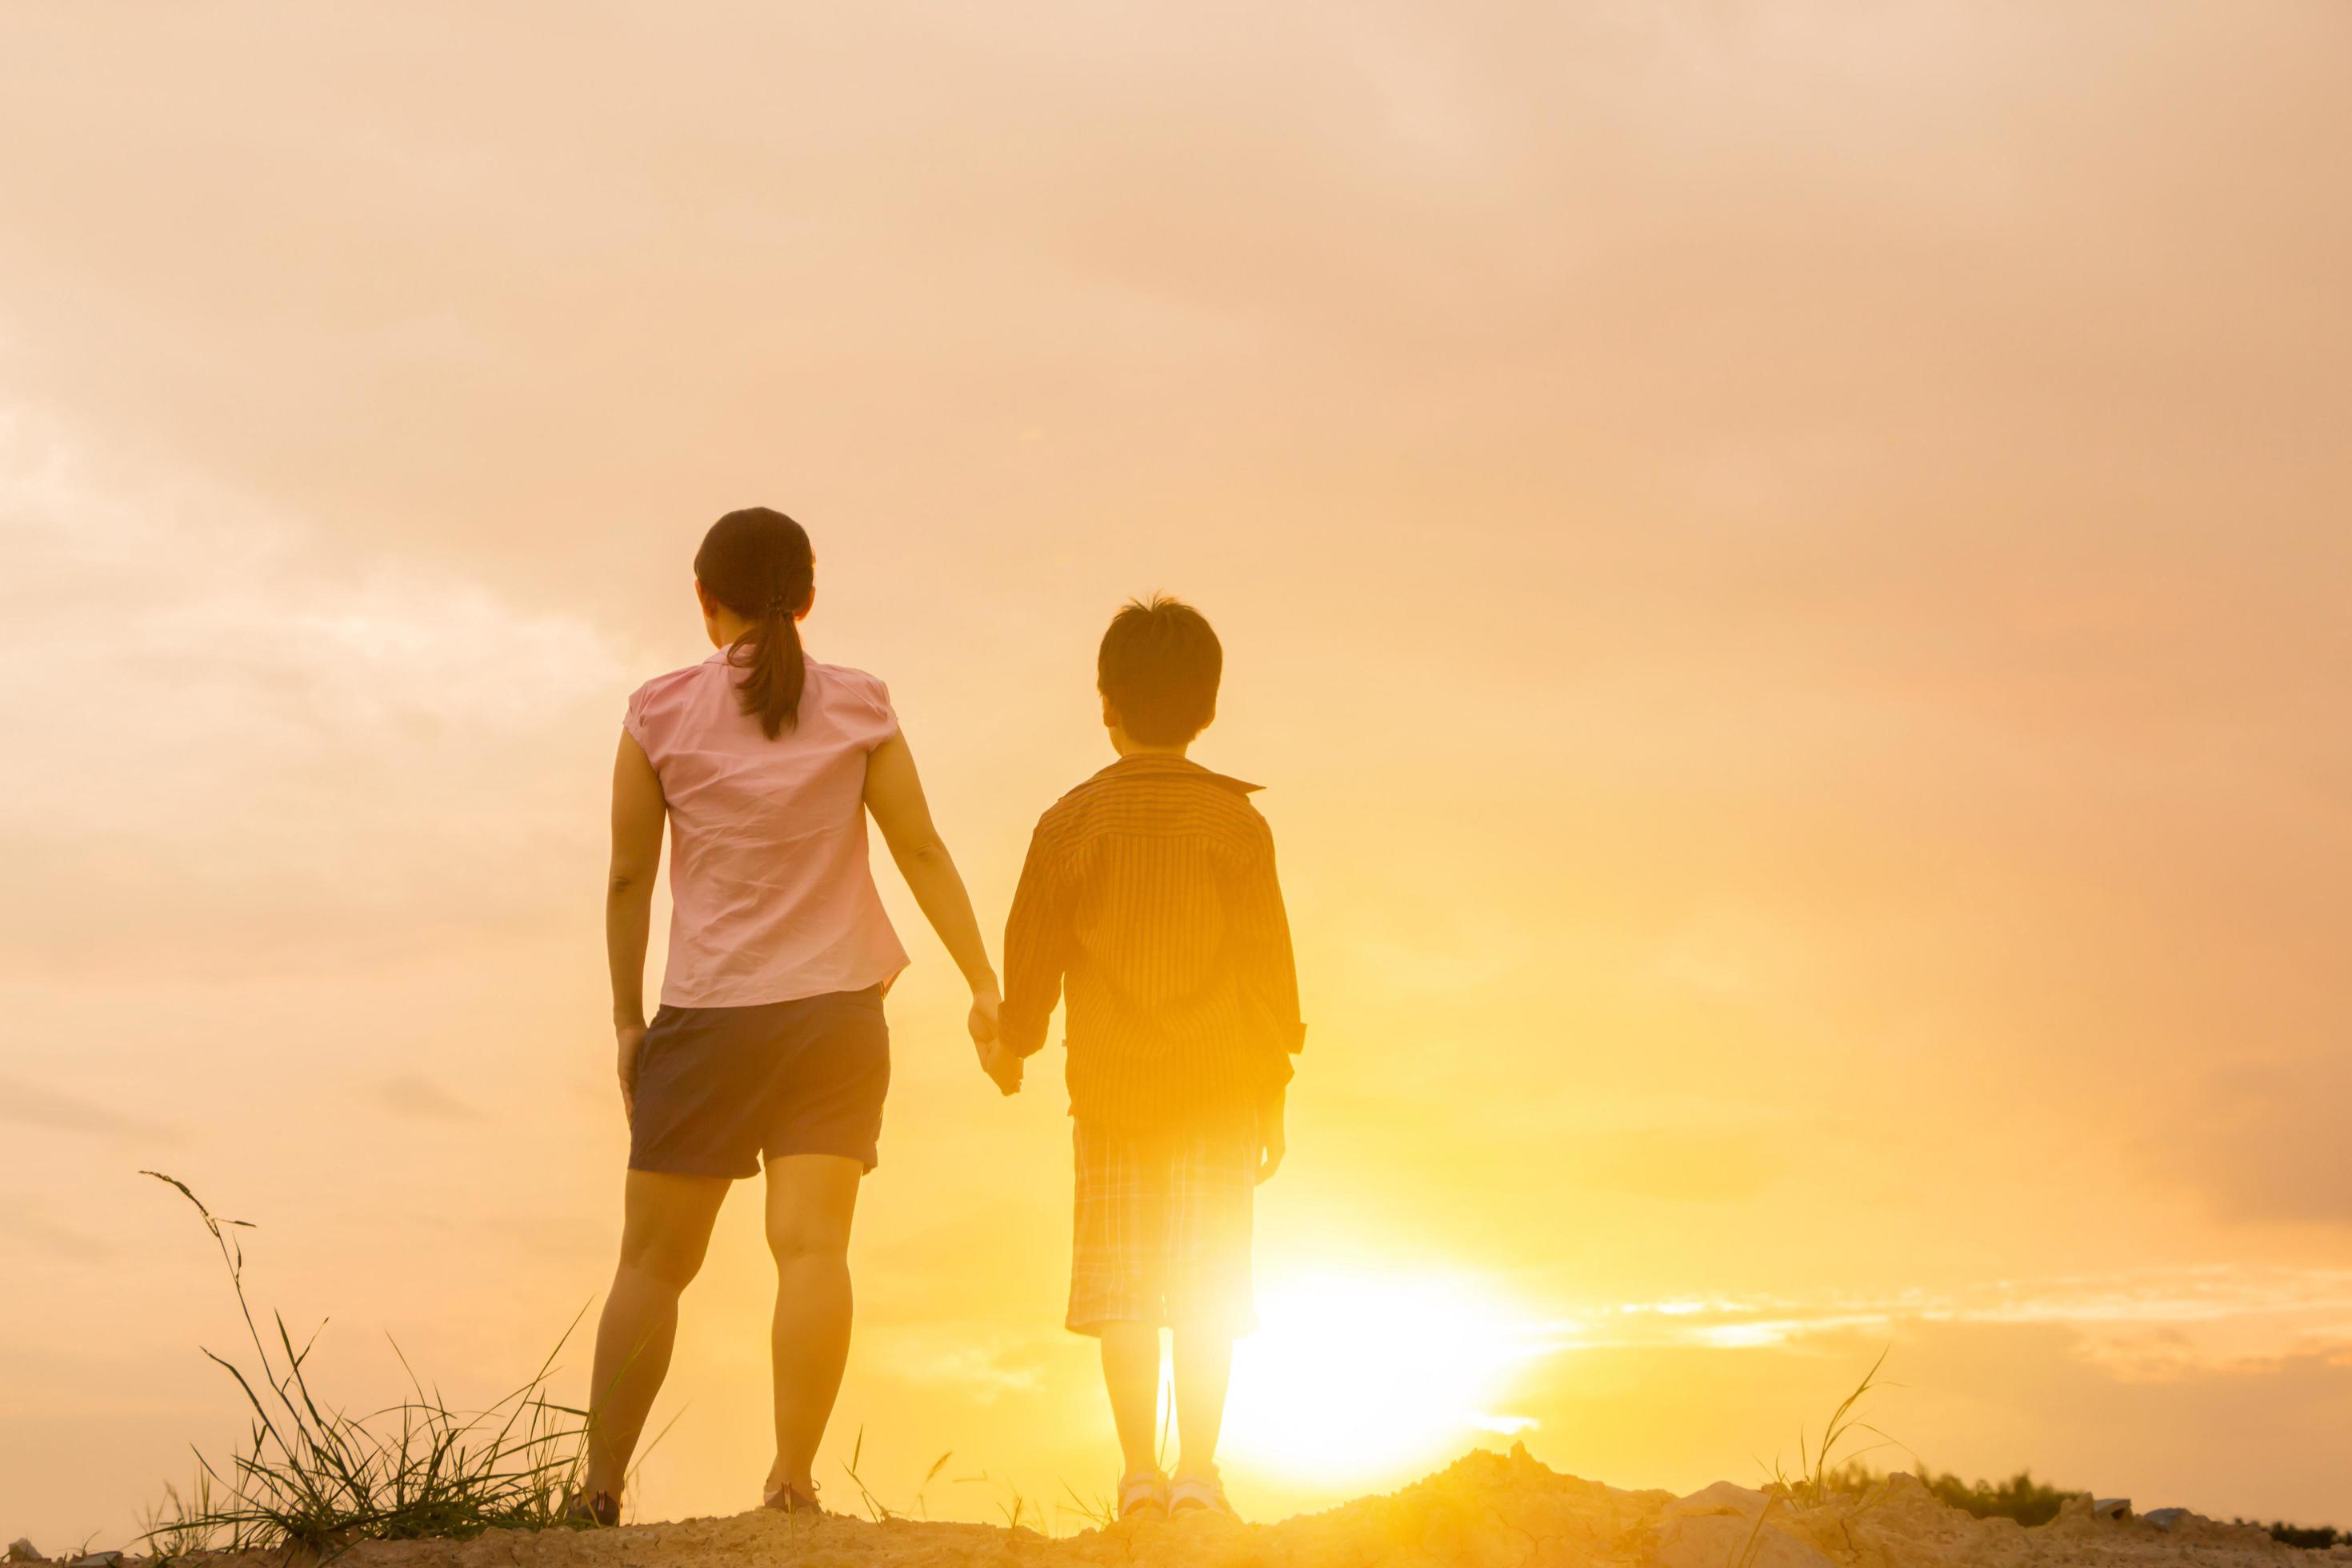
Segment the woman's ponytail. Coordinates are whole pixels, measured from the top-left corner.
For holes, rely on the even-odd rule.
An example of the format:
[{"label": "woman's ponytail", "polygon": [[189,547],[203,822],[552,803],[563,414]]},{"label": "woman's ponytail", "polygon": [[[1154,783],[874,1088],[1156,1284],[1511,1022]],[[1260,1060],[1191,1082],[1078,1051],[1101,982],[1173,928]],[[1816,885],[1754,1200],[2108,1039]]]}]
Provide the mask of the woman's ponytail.
[{"label": "woman's ponytail", "polygon": [[797,602],[780,593],[772,598],[745,639],[749,652],[745,676],[739,684],[743,711],[757,717],[767,738],[775,739],[783,729],[796,725],[798,706],[805,685],[805,658],[797,626],[797,611],[807,600],[804,593]]},{"label": "woman's ponytail", "polygon": [[712,526],[695,559],[696,576],[708,593],[752,625],[730,652],[730,662],[745,671],[738,685],[742,712],[756,719],[770,740],[795,725],[807,669],[796,620],[810,603],[814,586],[814,555],[804,531],[788,516],[761,507],[730,512]]}]

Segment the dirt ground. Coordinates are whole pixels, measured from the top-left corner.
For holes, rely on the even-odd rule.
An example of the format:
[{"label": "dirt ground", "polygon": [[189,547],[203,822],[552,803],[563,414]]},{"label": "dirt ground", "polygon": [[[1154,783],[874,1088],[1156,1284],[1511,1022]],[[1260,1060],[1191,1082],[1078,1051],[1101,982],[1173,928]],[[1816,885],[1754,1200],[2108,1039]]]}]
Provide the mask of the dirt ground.
[{"label": "dirt ground", "polygon": [[[2027,1531],[2006,1520],[1978,1521],[1938,1501],[1909,1476],[1895,1476],[1866,1496],[1805,1511],[1724,1482],[1682,1500],[1664,1491],[1630,1492],[1555,1473],[1517,1449],[1507,1457],[1482,1452],[1393,1495],[1363,1499],[1324,1512],[1262,1525],[1204,1518],[1133,1522],[1064,1539],[989,1525],[830,1518],[812,1522],[763,1512],[587,1532],[493,1532],[466,1542],[364,1542],[341,1560],[349,1568],[709,1568],[749,1563],[794,1564],[799,1568],[1367,1568],[1389,1563],[1512,1568],[1606,1564],[1638,1568],[1994,1568],[2021,1564],[2309,1568],[2352,1563],[2352,1546],[2306,1552],[2275,1543],[2261,1531],[2184,1516],[2164,1530],[2141,1519],[2101,1520],[2079,1501],[2051,1524]],[[192,1568],[285,1568],[282,1558],[206,1555],[181,1560]]]}]

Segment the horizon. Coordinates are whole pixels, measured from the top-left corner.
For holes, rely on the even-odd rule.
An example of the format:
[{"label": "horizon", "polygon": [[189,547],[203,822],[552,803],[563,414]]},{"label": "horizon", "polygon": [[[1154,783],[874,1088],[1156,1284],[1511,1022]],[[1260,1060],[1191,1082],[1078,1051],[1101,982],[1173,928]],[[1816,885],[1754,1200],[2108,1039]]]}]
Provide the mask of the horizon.
[{"label": "horizon", "polygon": [[[809,651],[886,679],[992,952],[1037,814],[1109,758],[1093,685],[1095,641],[1122,600],[1164,589],[1201,607],[1224,641],[1224,689],[1198,760],[1266,786],[1307,1019],[1286,1168],[1258,1195],[1262,1335],[1239,1354],[1226,1469],[1244,1512],[1267,1518],[1393,1487],[1486,1446],[1622,1487],[1755,1484],[1887,1349],[1871,1418],[1936,1470],[2044,1480],[2212,1513],[2352,1526],[2352,1177],[2342,934],[2352,879],[2352,222],[2328,177],[2352,153],[2352,10],[2325,5],[1793,7],[1742,1],[1558,13],[1449,7],[757,11],[22,9],[1,18],[0,405],[0,686],[12,746],[0,1065],[0,1530],[126,1546],[140,1511],[243,1432],[234,1384],[202,1356],[242,1334],[210,1242],[150,1167],[247,1221],[247,1288],[319,1341],[324,1382],[358,1408],[401,1386],[388,1337],[456,1402],[520,1383],[610,1277],[623,1153],[599,929],[612,747],[629,690],[705,653],[688,564],[704,527],[738,505],[789,511],[818,553]],[[877,845],[877,883],[913,963],[891,997],[895,1087],[853,1245],[858,1330],[825,1449],[902,1507],[943,1451],[936,1518],[1107,1485],[1118,1464],[1088,1343],[1062,1331],[1070,1173],[1058,1028],[1010,1102],[972,1072],[956,973]],[[740,1192],[690,1291],[637,1507],[668,1518],[750,1507],[766,1460],[768,1258]]]}]

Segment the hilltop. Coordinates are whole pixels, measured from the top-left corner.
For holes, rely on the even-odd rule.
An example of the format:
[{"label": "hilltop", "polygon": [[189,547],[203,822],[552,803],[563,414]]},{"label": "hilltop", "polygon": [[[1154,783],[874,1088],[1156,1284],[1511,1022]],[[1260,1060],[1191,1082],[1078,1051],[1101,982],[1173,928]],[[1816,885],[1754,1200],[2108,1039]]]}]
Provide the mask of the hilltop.
[{"label": "hilltop", "polygon": [[[992,1525],[831,1517],[810,1522],[763,1511],[586,1532],[494,1531],[467,1541],[363,1542],[340,1560],[352,1568],[718,1568],[723,1564],[805,1564],[809,1568],[1367,1568],[1388,1562],[1465,1568],[2005,1568],[2011,1564],[2302,1568],[2352,1562],[2352,1546],[2306,1552],[2275,1542],[2263,1531],[2167,1510],[2156,1519],[2101,1517],[2086,1499],[2070,1501],[2053,1522],[2029,1530],[2005,1519],[1979,1520],[1937,1500],[1912,1476],[1896,1474],[1865,1493],[1808,1509],[1723,1481],[1684,1499],[1660,1490],[1631,1491],[1555,1473],[1517,1448],[1508,1457],[1481,1451],[1403,1490],[1273,1523],[1247,1524],[1201,1517],[1129,1523],[1062,1539]],[[175,1560],[180,1568],[286,1568],[283,1556],[199,1553]]]}]

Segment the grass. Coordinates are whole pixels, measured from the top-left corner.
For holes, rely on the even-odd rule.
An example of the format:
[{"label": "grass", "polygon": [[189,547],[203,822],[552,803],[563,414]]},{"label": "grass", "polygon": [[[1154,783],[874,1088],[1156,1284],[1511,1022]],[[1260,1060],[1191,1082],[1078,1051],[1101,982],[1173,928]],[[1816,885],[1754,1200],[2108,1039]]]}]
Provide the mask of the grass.
[{"label": "grass", "polygon": [[482,1410],[454,1410],[401,1359],[412,1396],[382,1409],[355,1416],[321,1401],[308,1371],[316,1333],[297,1347],[281,1315],[272,1312],[267,1333],[245,1292],[240,1231],[252,1226],[215,1215],[184,1183],[159,1172],[142,1172],[175,1189],[195,1208],[226,1267],[255,1358],[249,1369],[207,1349],[205,1353],[234,1379],[250,1411],[247,1445],[221,1466],[198,1453],[199,1474],[186,1494],[167,1486],[164,1506],[149,1513],[145,1541],[166,1559],[205,1549],[252,1551],[300,1548],[331,1558],[360,1541],[471,1537],[491,1529],[540,1529],[562,1525],[562,1503],[584,1467],[587,1415],[546,1394],[555,1359],[579,1322],[578,1317],[529,1381]]},{"label": "grass", "polygon": [[928,1521],[928,1492],[930,1486],[943,1471],[953,1457],[953,1449],[942,1453],[928,1469],[917,1491],[917,1507],[919,1516]]},{"label": "grass", "polygon": [[2352,1544],[2352,1531],[2339,1530],[2334,1527],[2304,1527],[2275,1521],[2266,1524],[2254,1521],[2237,1519],[2231,1522],[2265,1530],[2273,1539],[2291,1547],[2307,1550],[2325,1550],[2338,1544]]},{"label": "grass", "polygon": [[[141,1173],[173,1187],[195,1209],[225,1263],[255,1357],[251,1371],[207,1349],[205,1353],[235,1380],[251,1413],[247,1443],[222,1467],[198,1452],[196,1472],[185,1492],[167,1483],[163,1505],[146,1512],[141,1539],[163,1562],[205,1551],[304,1551],[331,1559],[362,1540],[466,1539],[489,1530],[568,1528],[562,1506],[584,1468],[588,1414],[546,1396],[556,1357],[578,1327],[579,1316],[527,1382],[482,1410],[453,1410],[400,1356],[412,1397],[359,1416],[321,1404],[306,1370],[317,1333],[298,1348],[281,1316],[273,1312],[266,1333],[244,1289],[241,1232],[252,1225],[215,1215],[182,1181],[151,1170]],[[1860,1457],[1895,1441],[1858,1416],[1887,1359],[1885,1351],[1823,1422],[1818,1443],[1801,1426],[1795,1471],[1773,1464],[1767,1502],[1728,1568],[1750,1568],[1764,1542],[1764,1524],[1776,1508],[1811,1509],[1837,1497],[1861,1496],[1885,1478]],[[2005,1517],[2029,1527],[2048,1522],[2076,1492],[2038,1482],[2026,1469],[1998,1484],[1937,1473],[1921,1465],[1921,1480],[1937,1498],[1979,1518]],[[956,1481],[999,1488],[1005,1528],[1047,1532],[1047,1510],[985,1472]],[[2274,1522],[2262,1527],[2285,1545],[2316,1550],[2352,1541],[2352,1532]],[[863,1428],[844,1469],[877,1524],[901,1518],[862,1479]],[[1108,1498],[1085,1499],[1064,1483],[1071,1502],[1053,1509],[1104,1529],[1116,1521]],[[917,1492],[917,1512],[928,1517],[927,1492],[953,1458],[951,1450],[934,1460]],[[1856,1433],[1879,1442],[1841,1454]]]},{"label": "grass", "polygon": [[[1939,1473],[1923,1464],[1917,1473],[1922,1484],[1940,1500],[1976,1518],[2007,1518],[2029,1529],[2052,1522],[2068,1500],[2091,1497],[2090,1492],[2054,1486],[2036,1479],[2029,1469],[2021,1469],[2003,1481],[1964,1480],[1955,1472]],[[2352,1531],[2328,1526],[2302,1526],[2276,1521],[2267,1522],[2236,1517],[2231,1523],[2264,1530],[2277,1542],[2298,1549],[2323,1550],[2340,1544],[2352,1545]],[[1855,1459],[1818,1475],[1816,1496],[1859,1497],[1885,1479],[1885,1473]]]},{"label": "grass", "polygon": [[[1772,1479],[1766,1488],[1766,1500],[1739,1546],[1732,1552],[1726,1568],[1751,1568],[1767,1542],[1764,1528],[1777,1508],[1815,1508],[1830,1499],[1858,1489],[1851,1484],[1856,1475],[1868,1473],[1858,1457],[1877,1447],[1895,1446],[1895,1441],[1876,1427],[1860,1420],[1855,1412],[1879,1384],[1879,1376],[1892,1346],[1883,1351],[1859,1382],[1830,1414],[1816,1445],[1801,1425],[1798,1434],[1798,1463],[1792,1474],[1777,1459],[1770,1468]],[[1881,1440],[1838,1461],[1834,1456],[1857,1431],[1876,1436]]]},{"label": "grass", "polygon": [[1096,1530],[1108,1530],[1117,1523],[1118,1516],[1116,1504],[1108,1494],[1097,1491],[1088,1496],[1081,1496],[1066,1479],[1062,1483],[1065,1493],[1070,1500],[1068,1504],[1055,1504],[1055,1512],[1074,1514]]},{"label": "grass", "polygon": [[[869,1488],[860,1475],[858,1467],[862,1460],[864,1427],[857,1430],[851,1458],[842,1466],[853,1486],[857,1490],[872,1521],[878,1524],[896,1520],[899,1515],[882,1502]],[[946,1455],[934,1466],[931,1474],[935,1476],[939,1468],[945,1464]]]},{"label": "grass", "polygon": [[2055,1487],[2035,1480],[2029,1469],[2021,1469],[2004,1482],[1993,1483],[1981,1479],[1964,1483],[1957,1474],[1938,1474],[1923,1467],[1921,1480],[1938,1499],[1978,1518],[2005,1517],[2029,1528],[2054,1521],[2065,1500],[2089,1494]]},{"label": "grass", "polygon": [[[1865,1397],[1877,1387],[1887,1352],[1883,1352],[1864,1376],[1831,1414],[1817,1447],[1810,1445],[1801,1428],[1799,1435],[1799,1468],[1792,1477],[1776,1466],[1769,1490],[1796,1507],[1815,1507],[1835,1497],[1859,1497],[1885,1480],[1886,1473],[1866,1463],[1862,1457],[1879,1448],[1902,1446],[1880,1429],[1860,1420],[1856,1413]],[[2068,1499],[2088,1495],[2039,1483],[2024,1469],[2002,1483],[1964,1482],[1956,1474],[1938,1474],[1923,1463],[1917,1467],[1920,1481],[1939,1500],[1979,1518],[2005,1517],[2029,1527],[2050,1522]],[[1837,1449],[1856,1433],[1867,1433],[1880,1440],[1838,1458]]]},{"label": "grass", "polygon": [[[1860,1454],[1897,1444],[1878,1428],[1860,1420],[1855,1413],[1863,1402],[1879,1384],[1879,1376],[1891,1348],[1883,1351],[1858,1384],[1848,1393],[1824,1423],[1818,1445],[1811,1444],[1803,1426],[1798,1432],[1798,1463],[1794,1475],[1785,1472],[1776,1459],[1771,1490],[1798,1507],[1815,1507],[1842,1489],[1843,1478],[1858,1465]],[[1840,1461],[1834,1460],[1838,1450],[1858,1431],[1881,1439]]]},{"label": "grass", "polygon": [[211,1474],[200,1465],[187,1494],[183,1495],[175,1486],[165,1482],[163,1504],[143,1510],[140,1540],[147,1543],[156,1557],[165,1562],[209,1548],[216,1532],[207,1530],[196,1522],[215,1513],[214,1487]]}]

